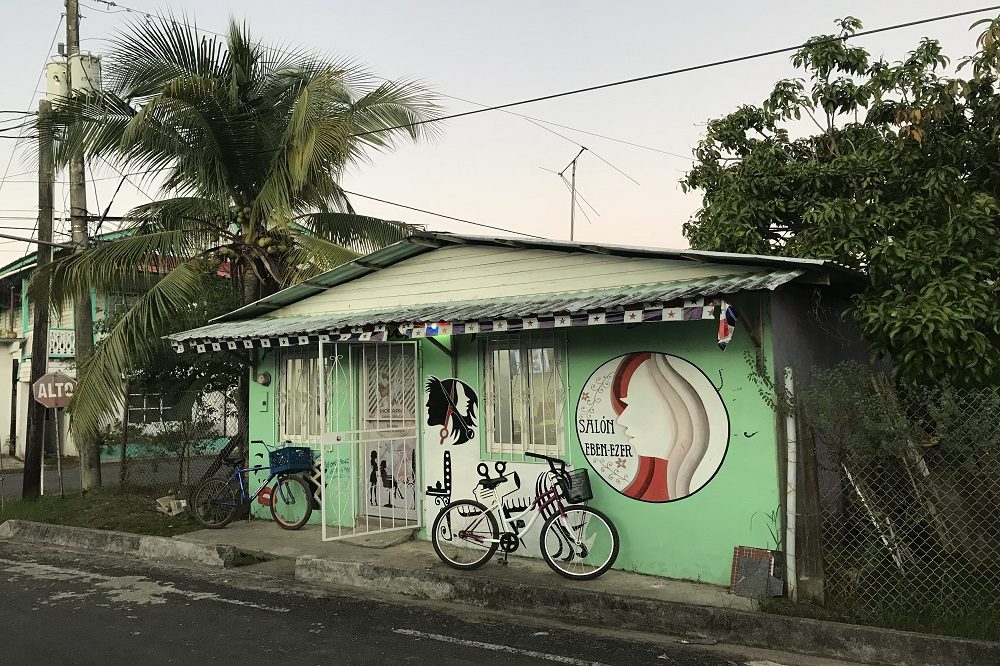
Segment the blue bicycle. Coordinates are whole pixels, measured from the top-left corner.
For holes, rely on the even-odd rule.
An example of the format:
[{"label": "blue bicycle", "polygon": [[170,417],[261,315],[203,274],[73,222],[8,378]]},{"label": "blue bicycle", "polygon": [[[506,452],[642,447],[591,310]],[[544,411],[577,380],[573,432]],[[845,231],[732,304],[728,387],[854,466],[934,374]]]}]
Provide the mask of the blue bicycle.
[{"label": "blue bicycle", "polygon": [[[269,464],[244,468],[242,461],[227,457],[223,458],[223,463],[235,469],[230,477],[212,477],[203,481],[191,495],[191,511],[196,520],[206,528],[221,529],[230,523],[255,499],[267,490],[264,496],[275,522],[284,529],[296,530],[308,523],[313,507],[313,496],[309,483],[299,475],[303,472],[310,471],[313,466],[313,455],[311,449],[304,447],[288,447],[273,449],[262,441],[254,440],[268,449]],[[249,475],[264,470],[270,471],[268,477],[252,495],[248,493]],[[259,452],[256,457],[264,457]]]}]

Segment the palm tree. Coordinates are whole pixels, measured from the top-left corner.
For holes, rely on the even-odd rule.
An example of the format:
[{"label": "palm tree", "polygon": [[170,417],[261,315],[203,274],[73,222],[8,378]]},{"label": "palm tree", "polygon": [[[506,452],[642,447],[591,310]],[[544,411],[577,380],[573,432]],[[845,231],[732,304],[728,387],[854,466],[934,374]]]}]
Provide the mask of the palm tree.
[{"label": "palm tree", "polygon": [[62,258],[36,274],[31,287],[36,302],[63,304],[92,288],[111,293],[140,281],[150,286],[115,324],[82,367],[72,411],[73,435],[83,442],[95,439],[105,419],[123,404],[123,379],[152,358],[163,336],[190,319],[192,304],[199,302],[206,280],[220,272],[230,277],[236,303],[243,304],[409,235],[409,225],[355,214],[339,182],[345,169],[364,161],[371,151],[390,150],[401,140],[419,140],[429,125],[414,124],[437,116],[433,94],[416,82],[380,82],[358,65],[298,51],[288,52],[258,44],[244,26],[232,21],[224,38],[201,34],[196,28],[167,16],[152,22],[131,22],[113,39],[104,63],[104,90],[59,101],[51,119],[65,137],[57,151],[57,164],[79,154],[109,162],[120,171],[161,178],[160,199],[131,210],[122,237]]}]

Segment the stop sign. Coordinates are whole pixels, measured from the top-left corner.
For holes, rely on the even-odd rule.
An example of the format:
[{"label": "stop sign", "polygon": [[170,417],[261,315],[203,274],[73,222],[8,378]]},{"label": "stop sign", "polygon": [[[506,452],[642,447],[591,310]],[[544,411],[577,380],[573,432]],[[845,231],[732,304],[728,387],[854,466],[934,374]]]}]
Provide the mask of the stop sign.
[{"label": "stop sign", "polygon": [[75,391],[76,380],[62,373],[47,373],[33,384],[32,389],[34,399],[48,408],[62,408],[67,406],[71,400]]}]

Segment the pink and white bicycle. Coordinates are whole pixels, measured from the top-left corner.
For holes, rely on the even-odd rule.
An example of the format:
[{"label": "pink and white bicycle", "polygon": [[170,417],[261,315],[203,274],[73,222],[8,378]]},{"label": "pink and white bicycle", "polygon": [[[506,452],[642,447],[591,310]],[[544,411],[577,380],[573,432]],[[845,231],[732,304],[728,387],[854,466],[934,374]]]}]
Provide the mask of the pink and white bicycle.
[{"label": "pink and white bicycle", "polygon": [[[619,553],[619,537],[616,527],[603,512],[585,505],[592,497],[585,468],[567,471],[564,460],[528,452],[525,456],[548,461],[550,469],[538,484],[536,495],[522,512],[512,512],[503,502],[504,493],[497,491],[504,483],[520,484],[516,474],[505,475],[506,463],[496,463],[498,476],[492,479],[482,472],[475,494],[480,500],[457,500],[446,505],[438,514],[432,528],[432,543],[436,553],[445,564],[460,570],[473,570],[485,564],[500,548],[504,551],[503,561],[523,543],[522,537],[541,515],[545,518],[539,534],[539,549],[544,560],[555,572],[569,579],[588,580],[596,578],[612,567]],[[510,529],[500,532],[501,523]],[[523,520],[529,513],[534,513],[528,521]]]}]

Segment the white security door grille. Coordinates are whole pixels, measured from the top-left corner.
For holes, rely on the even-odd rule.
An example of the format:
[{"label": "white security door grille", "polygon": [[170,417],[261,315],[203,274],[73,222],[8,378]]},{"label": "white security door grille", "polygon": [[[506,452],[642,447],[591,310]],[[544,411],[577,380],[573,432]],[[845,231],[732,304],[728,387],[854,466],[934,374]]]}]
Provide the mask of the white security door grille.
[{"label": "white security door grille", "polygon": [[360,534],[419,527],[421,501],[417,444],[417,410],[418,380],[415,343],[410,342],[320,344],[323,374],[324,432],[320,449],[323,539],[328,540]]}]

